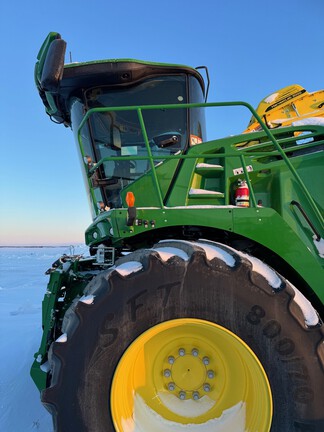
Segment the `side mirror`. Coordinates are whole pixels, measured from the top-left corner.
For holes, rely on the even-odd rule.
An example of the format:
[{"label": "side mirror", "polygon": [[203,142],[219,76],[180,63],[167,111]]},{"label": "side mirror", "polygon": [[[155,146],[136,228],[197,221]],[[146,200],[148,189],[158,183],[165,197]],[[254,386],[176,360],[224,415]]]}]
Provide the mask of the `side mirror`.
[{"label": "side mirror", "polygon": [[59,85],[63,75],[64,67],[64,63],[66,47],[66,43],[62,38],[57,38],[52,41],[48,49],[42,70],[40,83],[42,90],[52,93],[56,93],[58,91]]}]

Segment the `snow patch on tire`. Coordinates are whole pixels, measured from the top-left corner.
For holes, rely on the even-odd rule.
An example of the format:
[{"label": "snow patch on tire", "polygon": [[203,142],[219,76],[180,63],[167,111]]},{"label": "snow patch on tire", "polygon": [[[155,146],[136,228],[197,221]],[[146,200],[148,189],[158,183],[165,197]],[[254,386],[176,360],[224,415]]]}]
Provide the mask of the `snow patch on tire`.
[{"label": "snow patch on tire", "polygon": [[240,253],[241,256],[244,257],[250,261],[252,265],[252,271],[253,271],[259,274],[265,278],[269,284],[274,290],[278,290],[280,289],[282,285],[282,281],[281,279],[274,270],[257,258],[244,253]]},{"label": "snow patch on tire", "polygon": [[[168,243],[172,243],[183,244],[188,246],[192,248],[192,252],[194,252],[195,245],[196,246],[204,250],[207,258],[210,261],[216,258],[220,259],[224,262],[230,267],[234,267],[236,262],[235,257],[231,254],[222,248],[217,245],[217,243],[212,244],[206,241],[206,242],[202,239],[201,241],[195,242],[184,240],[174,240],[171,239],[167,240],[161,240],[158,244]],[[175,247],[170,249],[176,249]],[[181,252],[185,253],[184,251]]]},{"label": "snow patch on tire", "polygon": [[197,242],[196,245],[200,247],[205,251],[207,259],[211,261],[212,259],[217,258],[223,261],[230,267],[234,267],[236,262],[235,258],[229,253],[220,247],[208,244],[207,243]]},{"label": "snow patch on tire", "polygon": [[60,343],[65,343],[67,340],[67,334],[65,333],[63,333],[60,337],[55,340],[55,342]]},{"label": "snow patch on tire", "polygon": [[167,261],[174,256],[179,256],[182,260],[187,261],[189,260],[189,256],[182,250],[178,248],[168,247],[160,247],[158,248],[153,248],[152,250],[157,252],[162,260],[166,262]]},{"label": "snow patch on tire", "polygon": [[311,304],[301,292],[294,286],[290,283],[290,284],[293,289],[295,293],[295,295],[293,299],[296,304],[298,305],[304,316],[305,322],[305,324],[309,327],[317,326],[319,323],[319,318],[317,313]]},{"label": "snow patch on tire", "polygon": [[94,295],[83,295],[80,299],[79,301],[85,304],[88,304],[89,305],[94,303]]},{"label": "snow patch on tire", "polygon": [[131,274],[131,273],[135,273],[141,271],[143,268],[143,266],[141,262],[135,261],[130,261],[121,264],[114,268],[114,270],[118,272],[121,276],[127,276]]},{"label": "snow patch on tire", "polygon": [[41,365],[40,364],[40,369],[44,372],[46,373],[50,371],[51,370],[51,366],[49,361],[46,361],[46,362]]}]

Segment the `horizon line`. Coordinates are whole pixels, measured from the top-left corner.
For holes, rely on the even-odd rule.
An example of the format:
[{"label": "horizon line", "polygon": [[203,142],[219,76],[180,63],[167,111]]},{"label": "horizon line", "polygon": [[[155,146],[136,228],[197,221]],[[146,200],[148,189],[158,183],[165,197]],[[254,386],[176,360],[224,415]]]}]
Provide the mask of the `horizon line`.
[{"label": "horizon line", "polygon": [[52,248],[56,248],[74,246],[88,246],[83,243],[71,243],[67,244],[61,244],[55,245],[51,244],[47,245],[48,244],[42,245],[0,245],[0,248],[47,248],[45,247]]}]

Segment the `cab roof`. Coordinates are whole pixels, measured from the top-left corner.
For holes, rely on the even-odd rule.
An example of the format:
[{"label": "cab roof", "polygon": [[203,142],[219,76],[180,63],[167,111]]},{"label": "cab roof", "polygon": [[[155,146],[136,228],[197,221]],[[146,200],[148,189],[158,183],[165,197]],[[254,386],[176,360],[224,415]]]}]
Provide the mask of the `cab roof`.
[{"label": "cab roof", "polygon": [[181,65],[151,62],[132,59],[112,59],[75,63],[64,64],[66,42],[61,38],[59,34],[53,32],[48,35],[43,44],[37,58],[38,60],[35,67],[35,81],[40,95],[46,108],[46,112],[57,122],[70,126],[70,118],[68,106],[68,102],[71,96],[79,94],[85,89],[97,86],[126,86],[134,84],[148,78],[165,75],[184,74],[195,76],[200,83],[201,87],[205,91],[203,78],[197,70],[191,67]]}]

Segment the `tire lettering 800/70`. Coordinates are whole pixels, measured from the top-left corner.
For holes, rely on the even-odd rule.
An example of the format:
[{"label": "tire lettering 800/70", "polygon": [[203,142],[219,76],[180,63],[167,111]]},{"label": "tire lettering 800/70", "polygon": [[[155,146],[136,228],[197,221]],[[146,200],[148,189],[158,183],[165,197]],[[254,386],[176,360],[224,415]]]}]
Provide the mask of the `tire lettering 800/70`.
[{"label": "tire lettering 800/70", "polygon": [[[295,349],[295,344],[293,340],[284,336],[276,342],[274,346],[275,351],[281,356],[284,357],[291,355]],[[314,393],[312,389],[306,386],[296,387],[293,393],[294,400],[298,403],[306,404],[310,402],[314,399]],[[262,334],[268,339],[273,339],[279,336],[281,332],[281,324],[275,320],[270,320],[265,323],[262,328]],[[259,325],[266,316],[265,310],[260,305],[253,305],[250,311],[246,316],[247,321],[252,325]],[[292,377],[308,380],[308,374],[307,369],[302,363],[301,366],[302,373],[292,371],[288,373]],[[303,359],[299,358],[297,359],[300,361]],[[290,361],[285,359],[284,362]]]},{"label": "tire lettering 800/70", "polygon": [[279,335],[281,331],[281,326],[279,322],[275,320],[271,320],[264,325],[263,330],[263,335],[268,338],[271,339]]},{"label": "tire lettering 800/70", "polygon": [[266,314],[263,308],[257,305],[253,305],[255,306],[252,306],[251,311],[247,314],[246,318],[249,323],[253,325],[258,325],[261,321],[261,319],[265,317]]}]

